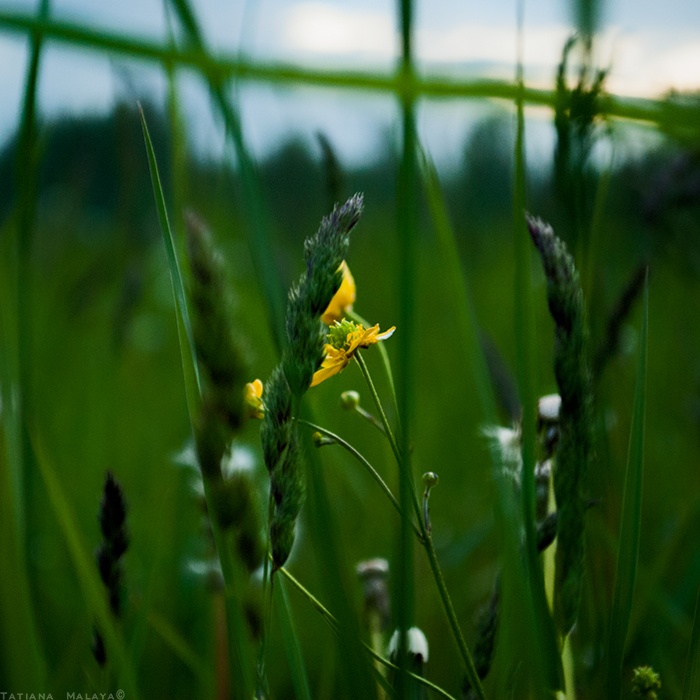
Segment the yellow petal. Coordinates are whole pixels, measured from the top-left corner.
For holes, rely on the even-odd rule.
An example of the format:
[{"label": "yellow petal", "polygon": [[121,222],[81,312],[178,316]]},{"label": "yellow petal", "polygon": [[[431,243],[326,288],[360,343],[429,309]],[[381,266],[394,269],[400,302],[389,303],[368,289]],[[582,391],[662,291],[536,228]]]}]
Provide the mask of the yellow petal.
[{"label": "yellow petal", "polygon": [[263,383],[258,378],[253,382],[247,383],[244,388],[244,401],[248,417],[259,419],[264,418],[264,408],[262,400],[263,388]]},{"label": "yellow petal", "polygon": [[343,278],[341,284],[321,318],[325,324],[330,325],[342,319],[347,311],[351,311],[356,297],[356,285],[348,267],[344,260],[338,269],[343,272]]},{"label": "yellow petal", "polygon": [[320,369],[314,373],[310,387],[314,387],[326,379],[339,373],[348,365],[350,357],[346,354],[344,350],[337,350],[330,345],[326,345],[326,355]]},{"label": "yellow petal", "polygon": [[379,326],[378,324],[366,330],[360,336],[358,340],[357,347],[361,347],[366,348],[373,344],[390,337],[397,328],[393,327],[381,334],[379,334]]}]

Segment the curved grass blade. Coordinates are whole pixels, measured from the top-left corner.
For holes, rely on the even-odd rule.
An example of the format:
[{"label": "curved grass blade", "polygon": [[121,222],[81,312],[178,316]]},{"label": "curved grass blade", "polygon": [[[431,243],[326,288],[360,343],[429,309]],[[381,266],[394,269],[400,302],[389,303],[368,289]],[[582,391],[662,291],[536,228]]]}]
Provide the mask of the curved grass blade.
[{"label": "curved grass blade", "polygon": [[[171,278],[176,305],[181,355],[190,417],[193,427],[201,405],[201,388],[191,325],[187,308],[184,288],[169,224],[155,156],[142,109],[139,104],[157,208],[170,268]],[[220,528],[215,517],[210,520],[225,582],[227,625],[229,636],[229,656],[233,680],[240,685],[241,696],[252,696],[254,686],[251,641],[243,618],[240,597],[236,595],[237,582],[241,578],[237,574],[237,565],[227,533]],[[206,477],[203,481],[207,503],[211,503],[213,497],[209,481]]]},{"label": "curved grass blade", "polygon": [[138,700],[138,693],[125,645],[109,610],[106,595],[98,574],[97,566],[84,544],[69,502],[59,480],[54,467],[47,455],[43,444],[35,434],[31,440],[38,467],[48,494],[54,513],[67,545],[83,594],[95,617],[106,642],[108,657],[112,662],[126,696],[134,700]]},{"label": "curved grass blade", "polygon": [[622,666],[631,612],[634,587],[636,578],[640,537],[643,475],[643,458],[645,427],[648,326],[648,271],[644,291],[644,300],[637,379],[623,495],[619,544],[616,567],[608,651],[607,686],[607,699],[614,700],[620,699]]},{"label": "curved grass blade", "polygon": [[[177,309],[181,353],[189,406],[191,415],[197,415],[201,398],[201,386],[193,335],[186,299],[182,276],[168,219],[166,207],[155,155],[142,107],[139,103],[139,109],[147,152],[150,172],[161,231],[166,251],[175,301]],[[181,332],[182,330],[187,340],[186,345]]]},{"label": "curved grass blade", "polygon": [[202,688],[208,687],[211,683],[209,679],[209,670],[204,660],[193,650],[189,644],[167,619],[151,608],[146,614],[148,623],[179,660],[190,669],[199,680]]},{"label": "curved grass blade", "polygon": [[426,152],[420,148],[418,155],[421,176],[431,218],[436,235],[444,275],[450,293],[449,297],[455,306],[455,315],[461,337],[460,345],[464,348],[470,363],[484,422],[495,425],[498,420],[496,404],[487,366],[478,338],[478,325],[472,297],[467,278],[460,260],[460,256],[453,229],[442,192],[436,167]]},{"label": "curved grass blade", "polygon": [[[291,574],[282,566],[279,571],[312,605],[321,615],[334,633],[339,635],[339,625],[336,619],[321,602],[317,599]],[[425,678],[408,671],[408,675],[415,681],[432,690],[437,694],[447,700],[455,700],[455,698],[441,688]],[[374,659],[386,667],[395,670],[399,670],[399,667],[376,652],[366,643],[362,641],[362,645],[367,653]]]},{"label": "curved grass blade", "polygon": [[[344,684],[355,689],[355,697],[373,697],[374,682],[371,677],[372,667],[365,664],[365,655],[361,643],[361,623],[354,607],[356,584],[347,561],[341,554],[346,551],[336,517],[331,506],[324,477],[324,471],[319,451],[312,442],[310,435],[305,435],[304,442],[307,470],[307,525],[310,538],[318,559],[320,577],[326,599],[334,601],[336,616],[340,675]],[[302,407],[302,415],[312,417],[309,407]]]}]

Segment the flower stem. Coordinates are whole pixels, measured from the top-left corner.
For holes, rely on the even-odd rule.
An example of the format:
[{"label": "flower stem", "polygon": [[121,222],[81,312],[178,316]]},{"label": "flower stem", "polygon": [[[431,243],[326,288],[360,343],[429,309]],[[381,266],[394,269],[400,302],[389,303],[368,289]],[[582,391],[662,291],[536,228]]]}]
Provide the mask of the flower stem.
[{"label": "flower stem", "polygon": [[[307,589],[290,573],[282,566],[278,570],[297,590],[305,596],[323,617],[334,633],[339,634],[339,623],[332,613]],[[455,698],[438,686],[424,678],[407,670],[406,673],[413,679],[436,693],[447,700],[455,700]],[[394,670],[398,670],[400,668],[379,654],[366,643],[362,640],[362,645],[371,657],[385,666]]]},{"label": "flower stem", "polygon": [[469,681],[479,700],[485,700],[484,691],[462,632],[438,562],[432,539],[432,535],[426,532],[423,542],[433,574],[445,611],[459,650],[465,665]]},{"label": "flower stem", "polygon": [[401,467],[404,463],[397,443],[395,437],[386,417],[385,413],[372,379],[365,362],[359,350],[353,354],[353,356],[361,371],[366,381],[378,412],[385,432],[392,448],[395,458]]},{"label": "flower stem", "polygon": [[[401,507],[397,500],[386,483],[375,469],[364,456],[349,443],[333,432],[305,420],[299,419],[298,422],[311,428],[330,438],[356,458],[365,468],[380,486],[391,502],[399,514],[403,514]],[[412,520],[411,524],[419,540],[422,540],[422,533]]]},{"label": "flower stem", "polygon": [[[479,700],[485,700],[485,695],[472,658],[465,641],[438,562],[431,535],[421,517],[421,510],[411,481],[411,492],[421,535],[419,539],[426,551],[435,582],[459,650],[466,668],[467,676]],[[398,463],[403,478],[410,478],[410,474],[406,473],[405,462],[397,445],[396,440],[387,420],[381,403],[364,360],[358,350],[354,356],[366,380],[393,451]]]}]

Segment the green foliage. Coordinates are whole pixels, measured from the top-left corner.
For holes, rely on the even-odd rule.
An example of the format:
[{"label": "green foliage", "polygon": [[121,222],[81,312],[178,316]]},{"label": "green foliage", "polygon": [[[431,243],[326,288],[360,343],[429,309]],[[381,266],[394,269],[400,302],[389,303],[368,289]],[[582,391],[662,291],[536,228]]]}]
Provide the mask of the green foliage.
[{"label": "green foliage", "polygon": [[[484,683],[485,698],[507,690],[518,696],[541,651],[529,592],[539,573],[530,552],[523,567],[520,504],[495,474],[478,430],[483,421],[496,423],[493,368],[499,365],[506,386],[523,358],[531,384],[520,401],[553,391],[552,354],[547,341],[530,349],[514,337],[512,279],[528,268],[529,256],[511,246],[512,128],[504,120],[482,124],[466,147],[465,171],[442,179],[429,161],[420,163],[436,236],[415,193],[416,96],[498,97],[558,109],[568,166],[577,160],[593,183],[599,177],[590,158],[603,106],[606,114],[655,122],[669,136],[658,148],[613,169],[583,201],[575,176],[560,205],[577,212],[577,231],[565,223],[556,230],[570,242],[595,219],[595,244],[577,246],[588,296],[591,356],[604,358],[596,375],[595,459],[589,462],[585,572],[570,600],[582,600],[570,641],[577,698],[609,697],[606,650],[612,649],[612,676],[628,683],[634,665],[651,661],[664,678],[663,696],[691,697],[697,684],[697,99],[675,94],[662,102],[606,97],[602,103],[602,76],[587,77],[575,89],[534,90],[516,84],[460,81],[414,73],[411,2],[401,3],[404,69],[397,76],[272,66],[243,57],[211,56],[197,25],[196,6],[175,2],[183,37],[175,31],[167,45],[49,19],[46,2],[35,17],[11,10],[0,10],[2,31],[32,35],[21,136],[8,144],[0,158],[0,391],[2,392],[2,455],[0,456],[0,691],[48,692],[113,691],[122,683],[128,697],[252,697],[258,684],[269,686],[269,697],[373,697],[379,681],[360,639],[366,633],[351,564],[377,554],[391,559],[396,624],[414,620],[426,633],[431,650],[425,686],[436,696],[452,697],[463,682],[464,649],[473,648],[478,675],[492,668]],[[337,407],[338,393],[359,388],[354,368],[306,394],[326,331],[310,321],[337,286],[338,249],[322,261],[323,279],[305,276],[290,298],[291,321],[283,323],[283,293],[301,267],[299,244],[313,229],[327,198],[340,200],[346,183],[368,195],[362,235],[355,238],[350,262],[358,284],[357,309],[383,327],[396,324],[398,409],[385,402],[402,451],[421,473],[433,469],[441,484],[430,495],[433,559],[413,558],[411,471],[397,476],[381,431]],[[120,106],[105,118],[41,124],[35,120],[35,89],[46,39],[157,63],[173,75],[192,67],[208,84],[236,151],[238,169],[167,153],[168,126],[152,113],[151,174],[158,154],[157,210],[148,187],[148,166],[133,109]],[[255,165],[230,97],[230,79],[379,90],[402,99],[404,150],[398,188],[395,159],[382,154],[375,166],[343,174],[329,142],[324,143],[325,171],[305,146],[297,144]],[[248,572],[261,560],[259,511],[267,496],[255,426],[239,424],[241,384],[267,373],[285,351],[284,373],[280,368],[266,385],[263,447],[272,476],[274,566],[285,560],[309,589],[275,592],[262,659],[247,601],[261,597]],[[115,625],[91,554],[100,538],[95,517],[105,467],[112,469],[129,496],[130,547],[123,560],[123,618]],[[183,304],[187,279],[180,279],[180,208],[186,202],[205,215],[222,246],[220,273],[235,283],[236,305],[218,304],[226,295],[220,280],[208,289],[193,290],[195,305]],[[640,409],[630,410],[638,345],[635,273],[646,262],[652,262],[654,333],[649,336],[649,424],[640,430]],[[193,431],[188,420],[189,397],[222,572],[209,566],[206,579],[192,572],[202,563],[200,500],[181,470],[170,463]],[[296,434],[301,394],[326,432],[358,447],[375,481],[357,472],[354,453],[333,447],[315,453],[302,468],[302,434]],[[534,298],[526,314],[519,314],[527,336],[550,338],[543,279],[519,276],[520,290]],[[524,189],[525,163],[519,162],[516,186],[522,204],[558,219],[547,177],[532,178]],[[218,474],[235,425],[237,445],[251,452],[252,471]],[[104,633],[109,670],[102,676],[89,650],[93,623]],[[454,645],[443,611],[442,590],[450,590],[455,620],[465,635]],[[203,394],[212,383],[217,399],[198,406],[195,351],[202,361]],[[595,4],[580,2],[580,27],[595,26]],[[555,518],[548,517],[529,544],[552,540]],[[615,532],[621,519],[620,561],[615,592],[609,579],[617,552]],[[383,401],[394,386],[367,361]],[[633,424],[623,509],[621,491],[628,425]],[[642,520],[640,435],[648,463]],[[325,240],[308,253],[312,268],[330,248]],[[580,366],[566,363],[565,378],[586,377]],[[302,508],[305,468],[311,476],[308,505]],[[174,320],[168,267],[175,282],[178,313]],[[250,373],[230,349],[240,342]],[[436,591],[432,574],[441,569],[446,588]],[[571,154],[580,129],[583,159]],[[159,210],[168,265],[158,237]],[[220,633],[227,627],[231,659]]]},{"label": "green foliage", "polygon": [[642,523],[642,494],[645,451],[645,435],[647,408],[647,374],[649,295],[648,274],[644,292],[644,306],[640,340],[637,379],[622,502],[620,529],[607,656],[608,669],[607,686],[608,697],[616,699],[620,697],[622,665],[627,639],[637,572]]}]

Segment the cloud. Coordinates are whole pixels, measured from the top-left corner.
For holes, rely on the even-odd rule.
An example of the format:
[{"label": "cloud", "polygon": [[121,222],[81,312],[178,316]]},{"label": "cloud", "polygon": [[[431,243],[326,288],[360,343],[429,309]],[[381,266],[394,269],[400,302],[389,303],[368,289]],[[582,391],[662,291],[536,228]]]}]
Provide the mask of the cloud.
[{"label": "cloud", "polygon": [[332,55],[362,53],[379,58],[389,58],[396,54],[397,42],[393,17],[389,14],[365,10],[349,10],[318,3],[303,3],[293,7],[289,13],[285,33],[286,44],[291,50]]},{"label": "cloud", "polygon": [[[649,29],[643,32],[627,33],[616,27],[610,27],[598,39],[596,53],[597,65],[610,68],[607,86],[612,93],[645,97],[658,96],[670,89],[687,90],[700,89],[700,31],[686,30],[682,37],[675,31]],[[363,9],[343,8],[315,2],[305,2],[294,6],[289,10],[283,32],[283,49],[317,60],[323,57],[352,61],[396,58],[399,42],[392,13]],[[438,69],[447,65],[452,68],[477,64],[484,75],[507,78],[512,76],[516,60],[517,33],[515,25],[460,22],[454,26],[445,24],[418,29],[416,35],[416,53],[418,62]],[[542,87],[551,87],[563,47],[572,30],[561,24],[526,26],[524,36],[524,61],[528,80]]]}]

